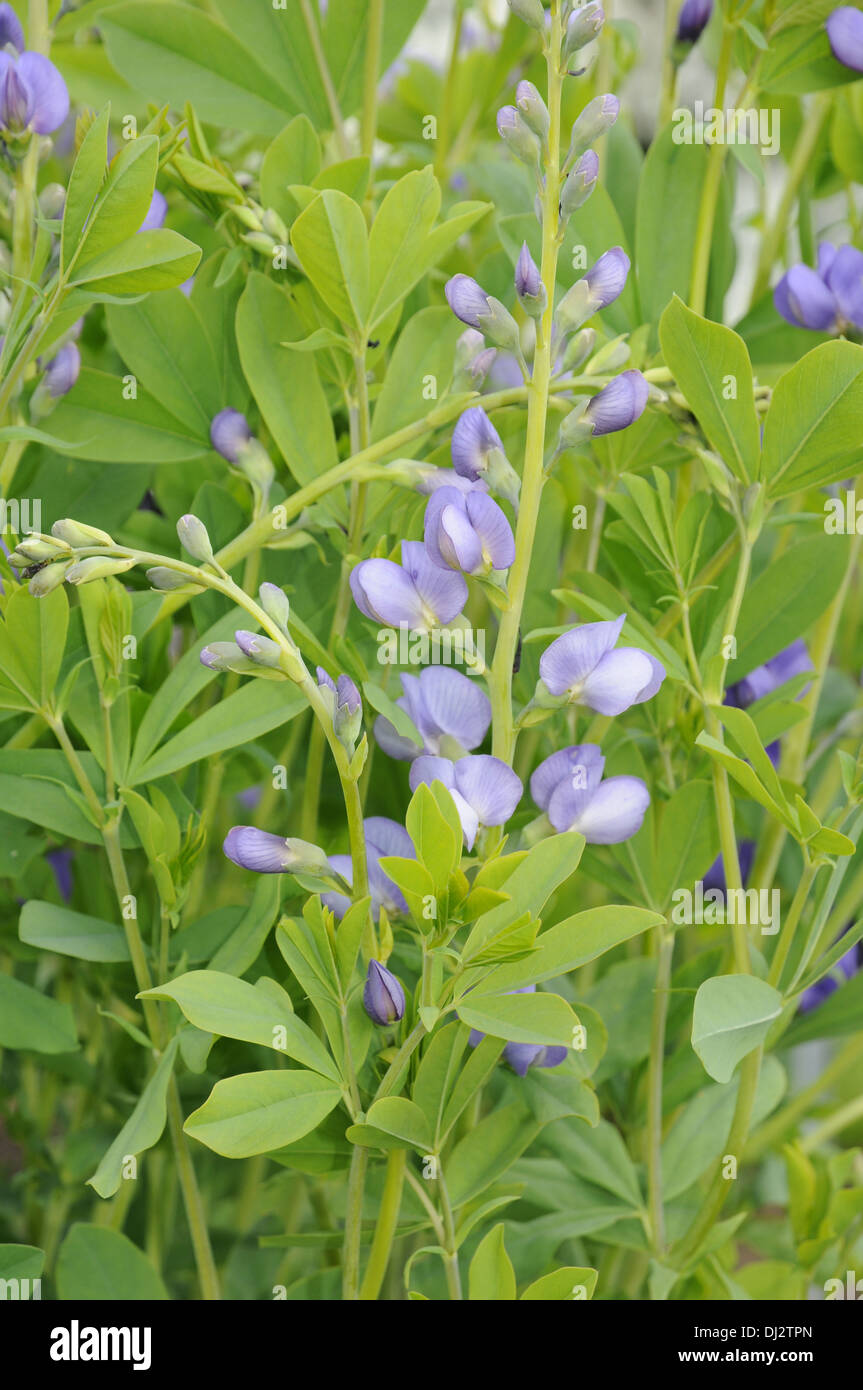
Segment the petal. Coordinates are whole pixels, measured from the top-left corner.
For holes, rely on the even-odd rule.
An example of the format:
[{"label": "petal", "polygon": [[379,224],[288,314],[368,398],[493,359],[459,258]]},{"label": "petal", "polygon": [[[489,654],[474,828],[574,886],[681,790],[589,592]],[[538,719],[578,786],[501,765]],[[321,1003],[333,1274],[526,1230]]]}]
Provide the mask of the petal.
[{"label": "petal", "polygon": [[539,1058],[545,1049],[542,1045],[508,1042],[504,1049],[503,1055],[505,1060],[519,1076],[525,1077],[529,1069]]},{"label": "petal", "polygon": [[617,776],[604,781],[590,797],[588,803],[576,818],[572,828],[582,833],[589,844],[615,844],[627,840],[640,829],[650,800],[648,789],[641,779],[630,776]]},{"label": "petal", "polygon": [[511,526],[502,508],[489,496],[479,493],[467,495],[465,502],[468,517],[480,541],[484,555],[494,570],[508,569],[515,561],[515,542]]},{"label": "petal", "polygon": [[[843,245],[836,253],[826,278],[826,283],[836,299],[842,317],[859,328],[863,328],[863,252],[850,245]],[[859,15],[863,23],[863,12]]]},{"label": "petal", "polygon": [[[464,411],[454,427],[451,444],[451,455],[456,473],[467,479],[476,480],[487,467],[488,454],[493,449],[503,450],[502,441],[485,410],[477,406]],[[518,367],[520,381],[521,373]]]},{"label": "petal", "polygon": [[457,509],[465,510],[464,495],[454,487],[443,486],[436,489],[431,495],[424,514],[424,543],[432,560],[442,568],[451,568],[450,563],[441,551],[439,543],[440,535],[441,518],[444,511],[448,506],[453,506]]},{"label": "petal", "polygon": [[850,6],[843,6],[834,10],[826,20],[826,28],[830,46],[834,56],[839,62],[855,71],[863,72],[863,14],[857,8]]},{"label": "petal", "polygon": [[774,295],[774,301],[779,312],[791,322],[799,326],[815,331],[832,331],[835,327],[837,308],[834,296],[814,270],[803,264],[792,266],[780,283]]},{"label": "petal", "polygon": [[658,660],[648,653],[643,652],[651,666],[652,672],[651,679],[638,695],[634,703],[643,703],[657,694],[666,676],[665,668]]},{"label": "petal", "polygon": [[441,782],[451,791],[455,785],[454,764],[448,759],[441,757],[429,755],[421,755],[412,764],[409,775],[409,783],[411,791],[415,791],[420,784],[424,783],[429,785],[436,780]]},{"label": "petal", "polygon": [[[333,912],[337,919],[341,920],[351,905],[350,899],[345,895],[334,892],[321,893],[321,902]],[[328,857],[329,866],[352,887],[353,881],[352,861],[350,855],[333,855]]]},{"label": "petal", "polygon": [[469,852],[473,848],[479,827],[480,821],[474,808],[468,803],[457,789],[452,788],[450,792],[462,826],[465,845]]},{"label": "petal", "polygon": [[476,813],[482,825],[491,826],[503,825],[513,814],[522,796],[523,790],[521,781],[509,766],[501,760],[489,755],[473,755],[458,760],[455,764],[455,782],[456,788]]},{"label": "petal", "polygon": [[477,682],[453,668],[442,666],[430,666],[422,672],[419,680],[424,708],[429,722],[437,732],[453,738],[466,750],[471,751],[481,743],[487,732],[491,721],[491,705],[488,697]]},{"label": "petal", "polygon": [[578,698],[579,702],[603,715],[609,716],[618,715],[635,703],[639,694],[653,679],[653,671],[650,661],[644,652],[636,648],[620,648],[606,654],[591,673],[585,678]]},{"label": "petal", "polygon": [[625,621],[625,615],[621,615],[617,620],[585,624],[575,628],[555,640],[546,650],[540,659],[540,676],[552,695],[562,695],[573,686],[581,683],[615,645]]},{"label": "petal", "polygon": [[387,876],[376,859],[370,859],[368,866],[368,875],[369,889],[372,901],[371,907],[374,918],[378,919],[382,905],[389,916],[406,915],[408,911],[407,902],[395,883]]},{"label": "petal", "polygon": [[825,241],[820,243],[817,252],[817,273],[826,283],[828,274],[831,266],[836,255],[837,248],[831,243]]},{"label": "petal", "polygon": [[0,47],[10,44],[18,50],[19,54],[23,52],[26,46],[25,37],[21,23],[11,4],[3,2],[0,6]]},{"label": "petal", "polygon": [[248,826],[236,826],[229,831],[223,844],[223,853],[234,863],[240,867],[261,873],[281,873],[286,871],[289,853],[285,838]]},{"label": "petal", "polygon": [[617,299],[624,289],[631,264],[628,256],[619,246],[606,251],[587,272],[585,278],[591,290],[592,299],[602,308],[607,307]]},{"label": "petal", "polygon": [[373,730],[375,739],[379,747],[390,757],[397,760],[410,761],[419,755],[420,750],[413,740],[399,734],[393,725],[383,716],[379,716],[375,719]]},{"label": "petal", "polygon": [[462,507],[448,505],[443,508],[440,515],[435,548],[443,560],[446,567],[470,574],[482,571],[483,565],[482,545],[464,509],[464,499],[460,498]]},{"label": "petal", "polygon": [[149,208],[145,217],[138,231],[156,230],[161,228],[164,224],[168,207],[166,198],[157,188],[153,193]]},{"label": "petal", "polygon": [[547,812],[551,796],[558,784],[566,779],[573,783],[579,770],[579,783],[584,783],[587,790],[594,790],[601,780],[605,760],[598,745],[586,744],[568,747],[549,756],[534,771],[530,780],[531,795],[538,808]]},{"label": "petal", "polygon": [[548,817],[555,830],[562,832],[578,828],[576,823],[587,809],[597,789],[590,787],[582,787],[574,777],[568,776],[558,782],[551,793],[546,809]]},{"label": "petal", "polygon": [[600,436],[627,428],[638,419],[645,409],[649,392],[648,382],[639,371],[632,369],[621,374],[591,400],[585,411],[585,418],[591,423],[594,436]]},{"label": "petal", "polygon": [[562,1064],[566,1060],[569,1050],[566,1046],[547,1046],[542,1049],[542,1055],[534,1064],[544,1068],[552,1068]]},{"label": "petal", "polygon": [[50,134],[63,124],[69,112],[69,94],[65,83],[59,71],[50,60],[38,53],[27,51],[18,59],[17,66],[18,73],[29,89],[32,99],[32,112],[29,124],[37,134]]},{"label": "petal", "polygon": [[379,857],[392,856],[407,858],[417,858],[412,840],[405,827],[398,822],[386,817],[367,817],[364,821],[364,827],[368,849]]},{"label": "petal", "polygon": [[[460,613],[468,595],[468,586],[462,574],[453,571],[443,570],[434,564],[422,543],[403,541],[401,546],[404,569],[412,580],[422,605],[432,613],[441,626],[446,625]],[[422,626],[427,626],[424,618]]]},{"label": "petal", "polygon": [[350,585],[355,602],[364,615],[386,626],[398,627],[403,624],[414,629],[425,627],[425,618],[422,602],[411,577],[403,567],[385,558],[374,558],[359,563],[351,572]]}]

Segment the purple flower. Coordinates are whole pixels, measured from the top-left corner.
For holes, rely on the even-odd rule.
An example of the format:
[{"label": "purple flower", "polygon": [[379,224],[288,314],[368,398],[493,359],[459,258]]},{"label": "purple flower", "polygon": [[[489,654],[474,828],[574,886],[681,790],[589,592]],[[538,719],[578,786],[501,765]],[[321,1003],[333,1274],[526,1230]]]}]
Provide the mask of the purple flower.
[{"label": "purple flower", "polygon": [[[45,856],[53,871],[58,891],[65,902],[69,902],[72,896],[73,888],[72,865],[74,861],[74,851],[67,848],[60,848],[47,852]],[[0,24],[2,24],[2,14],[0,14]]]},{"label": "purple flower", "polygon": [[630,647],[614,649],[625,620],[622,614],[617,620],[580,625],[558,638],[545,650],[540,660],[540,674],[543,683],[552,696],[566,696],[569,703],[580,703],[606,716],[619,714],[635,704],[644,702],[657,693],[665,676],[665,670],[657,660],[641,649]]},{"label": "purple flower", "polygon": [[497,131],[500,137],[518,159],[531,166],[538,165],[541,154],[541,147],[539,138],[533,131],[515,106],[507,105],[499,109],[496,120]]},{"label": "purple flower", "polygon": [[75,342],[69,342],[64,345],[47,365],[44,382],[49,395],[54,399],[61,397],[71,390],[78,378],[81,365],[80,352]]},{"label": "purple flower", "polygon": [[605,21],[604,11],[600,3],[589,3],[572,12],[568,21],[564,52],[567,58],[590,42],[598,35]]},{"label": "purple flower", "polygon": [[824,242],[819,245],[817,271],[802,263],[791,267],[774,287],[774,304],[780,315],[794,325],[816,331],[835,333],[846,331],[848,327],[863,329],[863,253],[849,244],[836,249],[831,243]]},{"label": "purple flower", "polygon": [[[389,916],[406,915],[408,910],[405,899],[395,884],[389,879],[380,866],[380,858],[387,857],[416,858],[413,841],[403,826],[387,817],[367,817],[364,821],[367,866],[372,915],[377,921],[382,905]],[[350,855],[330,855],[328,862],[330,867],[352,886],[353,882],[352,862]],[[351,905],[348,898],[334,891],[322,894],[322,901],[340,920]]]},{"label": "purple flower", "polygon": [[286,838],[249,826],[235,826],[228,833],[223,844],[223,851],[227,858],[240,867],[259,873],[303,872],[318,873],[329,868],[328,862],[322,850],[314,845],[299,839]]},{"label": "purple flower", "polygon": [[459,273],[450,279],[445,286],[445,294],[451,310],[460,320],[476,330],[481,330],[480,318],[489,314],[489,299],[485,292],[475,280],[465,274]]},{"label": "purple flower", "polygon": [[210,427],[210,439],[214,450],[231,463],[237,463],[241,449],[251,438],[251,432],[247,420],[242,413],[231,408],[225,408],[212,419]]},{"label": "purple flower", "polygon": [[515,275],[515,288],[520,299],[526,297],[534,299],[540,296],[543,287],[540,272],[531,254],[526,242],[524,242],[521,249],[516,266]]},{"label": "purple flower", "polygon": [[579,159],[565,180],[560,197],[560,214],[562,218],[567,218],[585,203],[592,193],[597,181],[599,172],[599,162],[598,157],[593,150],[587,150]]},{"label": "purple flower", "polygon": [[608,306],[617,299],[625,287],[631,263],[629,258],[622,248],[614,247],[604,253],[586,273],[584,277],[588,285],[595,312]]},{"label": "purple flower", "polygon": [[536,86],[531,81],[523,80],[518,83],[516,90],[516,104],[523,119],[532,132],[543,142],[547,140],[550,124],[550,116],[546,104]]},{"label": "purple flower", "polygon": [[26,45],[22,25],[10,3],[1,3],[0,8],[0,48],[5,48],[7,44],[13,46],[19,54],[23,53]]},{"label": "purple flower", "polygon": [[531,776],[531,794],[538,807],[547,813],[550,822],[558,832],[573,830],[581,833],[589,844],[615,844],[630,839],[640,828],[651,797],[642,779],[630,776],[617,776],[602,780],[605,759],[596,745],[580,745],[561,750],[543,761]]},{"label": "purple flower", "polygon": [[447,758],[421,755],[412,763],[409,779],[412,792],[422,783],[442,782],[450,791],[461,821],[466,847],[472,849],[479,827],[504,825],[516,809],[523,790],[521,781],[506,763],[489,755],[464,756],[453,763]]},{"label": "purple flower", "polygon": [[363,1003],[366,1012],[373,1022],[381,1026],[386,1026],[398,1021],[403,1017],[405,1008],[405,998],[404,989],[398,979],[377,960],[372,959],[369,963],[367,976],[363,991]]},{"label": "purple flower", "polygon": [[840,63],[857,72],[863,72],[863,13],[857,8],[850,6],[843,6],[834,10],[826,20],[826,30],[833,55]]},{"label": "purple flower", "polygon": [[451,444],[451,453],[455,472],[465,479],[475,481],[488,471],[491,451],[499,451],[503,456],[503,445],[498,433],[484,409],[477,406],[464,411],[454,427]]},{"label": "purple flower", "polygon": [[738,708],[745,709],[800,674],[814,670],[805,642],[799,638],[761,666],[757,667],[741,680],[727,687],[724,703]]},{"label": "purple flower", "polygon": [[350,585],[355,603],[364,615],[385,626],[398,627],[404,625],[414,631],[426,631],[444,626],[460,613],[468,594],[466,581],[460,573],[443,569],[432,560],[422,543],[403,541],[401,547],[402,565],[383,558],[375,558],[360,562],[351,572]]},{"label": "purple flower", "polygon": [[456,488],[460,493],[466,494],[475,491],[487,492],[487,485],[483,479],[479,478],[472,480],[462,476],[453,469],[438,467],[429,467],[416,485],[416,490],[420,493],[426,495],[433,495],[439,488],[446,487]]},{"label": "purple flower", "polygon": [[591,400],[585,410],[584,417],[592,426],[593,436],[599,436],[627,428],[639,418],[645,409],[649,392],[648,383],[640,371],[634,369],[621,374]]},{"label": "purple flower", "polygon": [[168,206],[166,198],[157,188],[153,193],[149,208],[145,217],[140,226],[139,231],[157,230],[163,227],[165,220]]},{"label": "purple flower", "polygon": [[685,0],[678,17],[677,36],[677,41],[687,43],[695,43],[698,39],[712,16],[713,0]]},{"label": "purple flower", "polygon": [[0,54],[0,125],[15,134],[29,129],[38,134],[50,134],[62,125],[69,111],[69,97],[65,82],[57,68],[44,56],[35,52],[25,51],[16,58],[3,50]]},{"label": "purple flower", "polygon": [[424,535],[425,546],[432,561],[443,569],[457,570],[473,575],[485,575],[491,570],[505,570],[514,562],[515,544],[511,527],[503,510],[487,494],[473,491],[465,494],[454,488],[443,487],[436,490],[428,502],[425,514]]},{"label": "purple flower", "polygon": [[[606,133],[615,123],[619,116],[620,102],[614,94],[606,93],[591,100],[579,115],[572,128],[570,144],[565,167],[568,168],[577,156],[584,154],[595,141]],[[592,159],[598,168],[598,158],[590,151]]]},{"label": "purple flower", "polygon": [[[410,716],[423,741],[423,753],[458,758],[472,751],[482,743],[491,722],[491,704],[486,694],[475,681],[451,667],[431,666],[422,670],[418,676],[401,674],[403,693],[394,703]],[[410,761],[421,755],[413,740],[400,736],[390,721],[381,716],[375,721],[374,732],[379,745],[393,758]]]}]

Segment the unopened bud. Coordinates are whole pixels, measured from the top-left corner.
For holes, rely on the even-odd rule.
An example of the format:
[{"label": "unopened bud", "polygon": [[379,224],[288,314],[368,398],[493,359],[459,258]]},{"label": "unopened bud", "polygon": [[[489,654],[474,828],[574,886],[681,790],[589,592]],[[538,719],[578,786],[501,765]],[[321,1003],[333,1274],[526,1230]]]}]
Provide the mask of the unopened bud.
[{"label": "unopened bud", "polygon": [[290,603],[283,590],[278,586],[269,582],[263,582],[259,590],[259,602],[264,611],[287,637],[289,629]]},{"label": "unopened bud", "polygon": [[213,563],[214,559],[212,547],[206,526],[198,517],[192,514],[184,514],[177,523],[177,532],[181,545],[189,555],[203,563]]},{"label": "unopened bud", "polygon": [[70,519],[62,519],[54,523],[51,529],[52,535],[75,549],[86,548],[94,546],[113,546],[114,542],[111,536],[99,529]]},{"label": "unopened bud", "polygon": [[82,559],[71,566],[66,575],[66,580],[76,586],[125,572],[134,566],[136,562],[134,559],[116,559],[99,556],[93,556]]}]

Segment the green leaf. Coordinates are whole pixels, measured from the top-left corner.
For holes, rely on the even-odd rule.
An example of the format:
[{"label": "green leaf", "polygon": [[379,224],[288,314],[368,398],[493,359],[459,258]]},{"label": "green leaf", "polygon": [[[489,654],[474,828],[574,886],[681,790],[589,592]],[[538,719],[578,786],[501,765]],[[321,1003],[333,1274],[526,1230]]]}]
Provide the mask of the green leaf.
[{"label": "green leaf", "polygon": [[370,681],[363,681],[363,691],[367,700],[374,710],[388,720],[400,735],[409,739],[420,749],[424,746],[422,739],[409,715],[396,704],[380,686]]},{"label": "green leaf", "polygon": [[532,1282],[521,1296],[521,1301],[566,1301],[591,1299],[595,1290],[598,1274],[597,1270],[587,1267],[562,1267]]},{"label": "green leaf", "polygon": [[760,453],[760,425],[755,409],[751,365],[745,343],[733,330],[694,313],[676,295],[663,314],[659,328],[660,343],[666,362],[703,429],[709,442],[738,479],[749,484],[758,477]]},{"label": "green leaf", "polygon": [[472,977],[465,982],[471,989],[470,999],[490,992],[501,993],[533,983],[539,983],[568,973],[625,941],[629,940],[654,926],[661,925],[665,919],[656,913],[638,907],[609,906],[585,910],[541,932],[536,939],[534,951],[524,960],[499,966],[479,980],[475,986]]},{"label": "green leaf", "polygon": [[365,220],[358,204],[338,190],[324,190],[295,221],[291,230],[291,242],[305,272],[327,306],[342,323],[360,333],[364,331],[369,309],[369,243]]},{"label": "green leaf", "polygon": [[821,486],[853,476],[859,469],[859,421],[863,403],[863,347],[843,340],[826,343],[814,348],[779,379],[775,387],[764,428],[763,451],[763,474],[768,483],[771,498],[787,498],[804,488]]},{"label": "green leaf", "polygon": [[125,398],[123,377],[83,367],[73,390],[59,402],[52,416],[52,426],[62,432],[65,450],[79,458],[116,464],[156,463],[163,464],[177,463],[200,457],[210,449],[209,439],[197,429],[192,430],[173,416],[140,385],[133,397]]},{"label": "green leaf", "polygon": [[64,205],[61,241],[61,264],[64,271],[68,266],[72,256],[81,244],[85,226],[105,180],[107,169],[107,139],[110,108],[109,103],[103,109],[87,131],[72,168]]},{"label": "green leaf", "polygon": [[578,866],[585,843],[584,838],[575,832],[566,832],[545,838],[532,848],[506,881],[506,891],[509,895],[509,901],[500,904],[476,920],[464,946],[475,952],[487,941],[505,928],[512,925],[527,912],[537,916],[552,893],[568,879]]},{"label": "green leaf", "polygon": [[514,1268],[505,1248],[503,1223],[498,1223],[481,1241],[472,1259],[469,1270],[469,1300],[474,1301],[513,1301],[516,1296],[516,1278]]},{"label": "green leaf", "polygon": [[737,629],[737,656],[729,667],[728,682],[737,681],[783,649],[807,630],[825,610],[835,596],[844,575],[848,560],[848,538],[820,534],[790,543],[783,551],[747,588]]},{"label": "green leaf", "polygon": [[302,336],[303,328],[284,291],[263,275],[252,273],[238,306],[236,329],[240,356],[244,373],[263,417],[288,468],[300,484],[308,483],[337,464],[339,459],[330,411],[313,356],[273,345]]},{"label": "green leaf", "polygon": [[226,1158],[241,1158],[268,1152],[293,1142],[315,1128],[335,1107],[341,1098],[340,1087],[315,1073],[302,1070],[283,1070],[243,1074],[217,1082],[206,1102],[189,1116],[184,1127],[189,1135]]},{"label": "green leaf", "polygon": [[19,938],[34,947],[79,959],[109,963],[127,962],[130,958],[124,932],[120,926],[49,902],[30,898],[23,906],[19,922]]},{"label": "green leaf", "polygon": [[210,421],[223,405],[216,357],[197,311],[188,297],[180,289],[150,296],[142,302],[130,306],[109,305],[106,312],[109,335],[129,370],[142,382],[149,393],[208,448]]},{"label": "green leaf", "polygon": [[661,905],[667,905],[675,891],[682,888],[691,888],[695,881],[703,877],[719,853],[719,833],[711,784],[702,780],[693,780],[677,788],[662,809],[658,832],[654,876],[657,900]]},{"label": "green leaf", "polygon": [[71,1052],[78,1048],[74,1019],[69,1005],[56,1000],[6,974],[0,973],[0,1047],[50,1054]]},{"label": "green leaf", "polygon": [[421,170],[413,170],[394,183],[385,196],[374,219],[369,240],[369,329],[373,328],[407,294],[423,273],[424,267],[422,257],[423,245],[435,222],[440,206],[440,189],[431,166],[427,165]]},{"label": "green leaf", "polygon": [[407,810],[405,821],[406,828],[416,849],[418,858],[431,875],[436,896],[445,892],[450,876],[459,865],[461,854],[461,837],[456,837],[449,823],[440,810],[431,788],[425,784],[420,784],[412,797]]},{"label": "green leaf", "polygon": [[203,1031],[260,1045],[277,1050],[338,1083],[339,1071],[318,1038],[280,999],[232,975],[211,969],[193,971],[142,993],[141,998],[171,999],[177,1004],[188,1021]]},{"label": "green leaf", "polygon": [[12,591],[5,608],[4,621],[0,627],[0,671],[5,682],[24,697],[26,703],[45,709],[49,708],[55,696],[57,682],[64,655],[69,617],[67,597],[62,587],[41,598],[33,597],[24,586]]},{"label": "green leaf", "polygon": [[201,258],[201,248],[175,231],[163,229],[140,232],[74,269],[69,282],[71,286],[84,287],[88,296],[134,296],[179,286],[192,276]]},{"label": "green leaf", "polygon": [[57,1254],[56,1275],[57,1296],[62,1301],[99,1301],[112,1303],[116,1301],[162,1301],[169,1297],[160,1278],[145,1255],[123,1234],[107,1227],[76,1222],[69,1229]]},{"label": "green leaf", "polygon": [[754,976],[732,974],[712,978],[704,982],[697,991],[693,1014],[692,1045],[708,1074],[716,1081],[724,1083],[730,1080],[738,1063],[763,1041],[773,1020],[779,1016],[782,1008],[782,997],[776,989]]},{"label": "green leaf", "polygon": [[137,785],[169,775],[190,764],[241,744],[251,743],[261,735],[288,722],[306,706],[304,697],[297,689],[286,682],[264,682],[253,678],[231,695],[208,710],[157,749],[143,764],[138,766],[129,780]]},{"label": "green leaf", "polygon": [[302,107],[302,99],[294,103],[282,84],[265,70],[254,52],[245,48],[231,29],[190,6],[156,0],[139,0],[135,3],[110,6],[99,18],[112,66],[135,88],[180,110],[190,100],[202,120],[260,134],[277,134],[287,118]]},{"label": "green leaf", "polygon": [[432,1154],[434,1142],[430,1126],[425,1114],[418,1104],[403,1097],[387,1097],[373,1103],[366,1116],[368,1125],[402,1140],[422,1154]]},{"label": "green leaf", "polygon": [[[67,248],[70,265],[74,262],[70,283],[79,283],[93,278],[87,271],[88,265],[136,235],[146,215],[151,201],[158,167],[159,141],[155,135],[143,135],[125,143],[112,162],[90,217],[86,221],[77,244],[70,243]],[[97,161],[94,150],[93,165]]]},{"label": "green leaf", "polygon": [[534,1140],[541,1127],[524,1104],[517,1101],[501,1107],[487,1115],[460,1140],[453,1150],[446,1167],[446,1177],[451,1203],[455,1209],[482,1193],[508,1169]]},{"label": "green leaf", "polygon": [[28,1280],[39,1279],[43,1271],[45,1260],[45,1253],[37,1247],[21,1244],[0,1244],[0,1280]]},{"label": "green leaf", "polygon": [[377,442],[425,415],[433,403],[424,395],[429,379],[433,377],[438,399],[443,396],[451,380],[455,345],[462,327],[446,307],[427,307],[413,314],[400,334],[389,360],[383,385],[375,404],[372,426],[372,442]]},{"label": "green leaf", "polygon": [[173,1070],[179,1039],[175,1037],[170,1042],[161,1056],[154,1072],[144,1089],[131,1115],[105,1154],[88,1183],[103,1198],[111,1197],[117,1192],[123,1179],[123,1168],[128,1155],[136,1156],[153,1147],[162,1135],[166,1123],[167,1093]]},{"label": "green leaf", "polygon": [[291,120],[267,148],[261,166],[260,181],[262,206],[276,210],[286,223],[292,221],[296,213],[296,206],[288,191],[290,185],[310,185],[320,169],[321,157],[320,142],[313,124],[304,113]]},{"label": "green leaf", "polygon": [[571,1046],[578,1026],[578,1019],[567,1002],[559,996],[547,993],[500,995],[478,995],[473,992],[459,1002],[459,1018],[470,1027],[514,1042],[563,1046]]},{"label": "green leaf", "polygon": [[635,1209],[643,1208],[643,1201],[636,1171],[619,1130],[607,1120],[600,1120],[596,1127],[589,1129],[578,1120],[562,1122],[554,1127],[553,1150],[564,1159],[568,1168],[579,1177],[616,1195]]}]

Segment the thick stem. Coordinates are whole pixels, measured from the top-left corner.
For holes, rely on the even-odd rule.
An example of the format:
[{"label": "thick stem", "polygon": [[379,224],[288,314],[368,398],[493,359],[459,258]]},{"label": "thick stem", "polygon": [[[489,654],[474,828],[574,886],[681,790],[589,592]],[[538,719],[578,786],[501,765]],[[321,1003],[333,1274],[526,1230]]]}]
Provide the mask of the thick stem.
[{"label": "thick stem", "polygon": [[795,936],[800,917],[814,879],[818,870],[816,865],[807,861],[802,874],[789,912],[783,924],[782,931],[771,964],[768,976],[768,983],[779,989],[784,967]]},{"label": "thick stem", "polygon": [[359,1296],[362,1301],[373,1301],[377,1299],[386,1273],[398,1220],[405,1174],[407,1152],[403,1148],[390,1152],[387,1162],[385,1183],[370,1255]]},{"label": "thick stem", "polygon": [[544,481],[544,451],[551,371],[551,344],[559,239],[561,76],[560,72],[561,20],[559,0],[553,0],[547,56],[549,128],[545,186],[542,202],[542,244],[541,275],[547,299],[537,344],[529,389],[525,457],[516,536],[516,555],[508,577],[509,602],[501,618],[489,682],[493,716],[493,755],[510,764],[512,760],[514,744],[512,697],[513,670]]},{"label": "thick stem", "polygon": [[[725,145],[718,142],[710,146],[707,168],[700,202],[690,295],[690,307],[698,314],[705,314],[710,260],[716,211],[720,190],[725,157]],[[720,110],[724,109],[725,93],[732,60],[736,28],[726,23],[724,27],[717,71],[713,107]]]},{"label": "thick stem", "polygon": [[668,1008],[674,941],[673,935],[657,927],[657,975],[654,993],[648,1077],[648,1204],[654,1251],[660,1255],[665,1245],[664,1212],[662,1185],[662,1148],[663,1080],[666,1023]]},{"label": "thick stem", "polygon": [[209,1237],[206,1216],[187,1139],[183,1127],[183,1119],[176,1079],[172,1077],[169,1086],[167,1100],[168,1124],[195,1257],[202,1297],[206,1301],[218,1301],[220,1297],[220,1286]]},{"label": "thick stem", "polygon": [[368,1151],[360,1145],[354,1145],[349,1172],[343,1255],[343,1301],[357,1301],[360,1296],[360,1267],[362,1204]]}]

